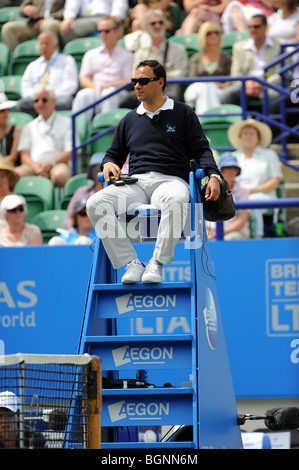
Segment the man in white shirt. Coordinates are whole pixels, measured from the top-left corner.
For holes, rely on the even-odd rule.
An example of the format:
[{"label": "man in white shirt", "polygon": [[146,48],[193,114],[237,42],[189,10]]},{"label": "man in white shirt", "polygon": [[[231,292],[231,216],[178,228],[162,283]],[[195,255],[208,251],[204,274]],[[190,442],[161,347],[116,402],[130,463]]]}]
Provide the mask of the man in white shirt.
[{"label": "man in white shirt", "polygon": [[[277,72],[279,64],[269,69],[265,77],[264,67],[280,55],[280,41],[276,38],[267,36],[267,18],[263,15],[255,15],[248,21],[248,27],[251,38],[235,43],[233,47],[231,72],[231,76],[244,76],[246,75],[260,78],[266,78],[269,83],[280,85],[280,77]],[[221,102],[227,104],[240,104],[240,98],[241,82],[238,81],[223,89]],[[245,90],[248,98],[258,99],[262,97],[262,85],[253,79],[245,81]],[[272,89],[268,89],[268,96],[270,102],[278,97],[278,93]]]},{"label": "man in white shirt", "polygon": [[22,77],[21,86],[22,99],[17,103],[17,110],[31,114],[33,117],[37,117],[32,98],[33,94],[33,89],[36,84],[41,83],[48,84],[55,89],[56,103],[56,110],[71,110],[74,96],[78,88],[78,72],[76,62],[72,56],[58,52],[58,35],[49,31],[40,34],[38,38],[41,56],[28,65]]},{"label": "man in white shirt", "polygon": [[128,0],[66,0],[64,12],[64,18],[59,28],[61,40],[61,44],[64,45],[71,40],[81,37],[85,37],[96,31],[99,21],[106,16],[113,16],[120,22],[126,18],[129,9]]},{"label": "man in white shirt", "polygon": [[[133,63],[133,54],[120,46],[118,42],[120,31],[120,26],[117,20],[113,17],[108,16],[99,21],[98,28],[102,44],[98,47],[90,50],[85,53],[82,60],[79,78],[82,89],[78,92],[73,102],[73,112],[76,112],[85,107],[92,104],[97,99],[111,93],[118,87],[130,81]],[[109,98],[102,101],[96,108],[97,112],[103,112],[118,108],[121,99],[127,92],[125,89]],[[90,122],[94,114],[94,108],[90,108],[84,113]]]},{"label": "man in white shirt", "polygon": [[34,107],[39,116],[23,127],[18,146],[22,164],[15,170],[22,176],[26,176],[37,175],[50,178],[56,186],[63,187],[71,175],[70,161],[71,157],[72,142],[71,119],[59,114],[55,111],[55,106],[56,102],[54,89],[47,85],[38,84],[34,88]]}]

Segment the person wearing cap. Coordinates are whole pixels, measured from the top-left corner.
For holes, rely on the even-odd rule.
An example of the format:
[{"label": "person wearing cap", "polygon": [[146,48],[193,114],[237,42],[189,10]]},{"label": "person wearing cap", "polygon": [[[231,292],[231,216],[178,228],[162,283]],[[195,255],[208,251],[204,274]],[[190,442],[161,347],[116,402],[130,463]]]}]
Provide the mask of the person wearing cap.
[{"label": "person wearing cap", "polygon": [[7,225],[6,225],[0,229],[0,246],[7,247],[33,245],[41,245],[43,242],[43,238],[39,227],[33,224],[24,222],[27,212],[27,206],[25,198],[22,195],[10,194],[3,199],[0,206],[1,215],[7,220]]},{"label": "person wearing cap", "polygon": [[0,95],[0,156],[4,157],[7,160],[11,161],[15,166],[16,162],[17,164],[18,152],[17,148],[21,132],[21,127],[14,126],[8,123],[8,120],[10,109],[15,108],[17,101],[8,100],[5,94],[1,92]]},{"label": "person wearing cap", "polygon": [[[232,193],[234,201],[249,201],[249,194],[247,190],[240,185],[236,178],[241,174],[241,169],[238,163],[236,156],[229,152],[225,152],[219,157],[218,166],[225,180],[227,181]],[[231,219],[223,222],[224,240],[240,240],[250,238],[249,220],[250,210],[246,209],[241,210],[237,210],[235,216]],[[208,239],[211,240],[215,239],[216,231],[216,223],[206,221],[207,233]]]},{"label": "person wearing cap", "polygon": [[71,168],[70,164],[71,158],[72,140],[71,119],[56,112],[55,108],[56,104],[56,97],[54,88],[48,85],[40,84],[36,84],[33,91],[34,105],[38,117],[26,124],[22,130],[18,147],[21,158],[21,165],[16,168],[20,176],[29,176],[36,175],[50,178],[56,187],[64,187],[66,182],[71,177]]},{"label": "person wearing cap", "polygon": [[54,246],[55,245],[90,245],[96,241],[96,233],[94,228],[91,223],[89,218],[86,212],[86,199],[82,199],[75,202],[71,215],[72,225],[72,230],[61,229],[57,229],[61,236],[54,236],[49,240],[48,245]]},{"label": "person wearing cap", "polygon": [[[228,130],[228,137],[231,144],[236,149],[233,153],[236,157],[241,170],[241,174],[238,178],[240,185],[248,190],[249,194],[249,200],[260,200],[264,201],[277,199],[277,195],[276,191],[283,178],[279,157],[274,150],[268,148],[272,140],[272,132],[269,126],[263,123],[253,119],[248,119],[232,124]],[[256,238],[262,238],[264,235],[264,227],[263,214],[267,212],[267,209],[252,209],[251,214],[253,232]]]},{"label": "person wearing cap", "polygon": [[31,448],[46,448],[47,444],[43,435],[39,432],[24,424],[23,427],[23,438],[21,442],[20,437],[20,401],[19,397],[10,391],[7,390],[0,393],[0,449]]}]

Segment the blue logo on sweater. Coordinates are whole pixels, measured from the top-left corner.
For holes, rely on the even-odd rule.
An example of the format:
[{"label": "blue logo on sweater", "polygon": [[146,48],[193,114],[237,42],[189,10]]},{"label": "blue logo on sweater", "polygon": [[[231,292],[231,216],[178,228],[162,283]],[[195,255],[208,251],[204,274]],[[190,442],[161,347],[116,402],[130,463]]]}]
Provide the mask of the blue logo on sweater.
[{"label": "blue logo on sweater", "polygon": [[167,132],[175,132],[175,130],[176,126],[172,126],[169,124],[167,124],[166,128],[167,126]]}]

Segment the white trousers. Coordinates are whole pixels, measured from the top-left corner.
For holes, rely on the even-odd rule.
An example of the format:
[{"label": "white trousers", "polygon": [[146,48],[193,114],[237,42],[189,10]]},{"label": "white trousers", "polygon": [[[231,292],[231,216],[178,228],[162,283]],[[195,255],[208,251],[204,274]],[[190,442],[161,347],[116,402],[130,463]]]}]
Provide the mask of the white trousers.
[{"label": "white trousers", "polygon": [[[76,112],[89,105],[90,105],[97,99],[105,96],[112,92],[116,88],[112,87],[102,90],[97,96],[93,89],[89,88],[84,88],[78,91],[73,101],[72,107],[72,111]],[[100,103],[96,107],[96,112],[93,107],[84,112],[88,121],[91,121],[95,113],[110,111],[118,108],[121,100],[125,91],[120,91],[122,92],[116,94]]]},{"label": "white trousers", "polygon": [[142,204],[152,204],[162,212],[154,250],[153,258],[163,264],[170,264],[173,260],[175,249],[183,231],[188,211],[189,193],[189,185],[183,179],[155,172],[148,173],[135,175],[138,179],[138,183],[118,187],[111,184],[93,195],[88,199],[86,208],[89,217],[103,244],[105,250],[114,268],[118,269],[138,257],[132,243],[125,232],[117,216],[137,207]]}]

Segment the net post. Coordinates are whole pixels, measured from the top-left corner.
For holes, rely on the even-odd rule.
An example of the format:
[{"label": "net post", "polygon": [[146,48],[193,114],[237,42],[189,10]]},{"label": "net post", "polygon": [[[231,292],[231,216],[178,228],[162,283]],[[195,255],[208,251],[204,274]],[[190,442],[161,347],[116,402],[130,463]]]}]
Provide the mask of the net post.
[{"label": "net post", "polygon": [[102,372],[101,359],[96,356],[91,356],[91,360],[89,364],[87,369],[88,373],[88,407],[89,441],[89,445],[90,449],[101,449],[101,423],[102,401]]}]

